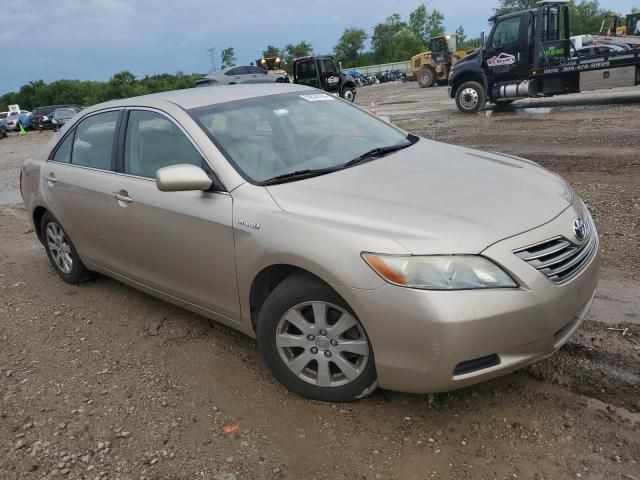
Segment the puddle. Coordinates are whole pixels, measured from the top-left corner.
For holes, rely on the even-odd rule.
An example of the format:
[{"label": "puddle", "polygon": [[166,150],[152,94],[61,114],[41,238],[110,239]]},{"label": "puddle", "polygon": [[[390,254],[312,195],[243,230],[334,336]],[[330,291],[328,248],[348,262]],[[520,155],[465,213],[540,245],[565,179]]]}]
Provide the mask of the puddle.
[{"label": "puddle", "polygon": [[389,102],[379,103],[379,105],[396,105],[409,104],[418,103],[418,100],[404,100],[402,101],[397,101]]},{"label": "puddle", "polygon": [[584,110],[589,107],[586,105],[576,105],[574,106],[542,107],[529,107],[507,106],[500,106],[494,109],[485,110],[480,114],[488,117],[513,114],[522,115],[541,115],[553,113],[576,111]]},{"label": "puddle", "polygon": [[0,191],[0,205],[19,204],[24,202],[22,198],[19,189],[14,189],[16,190]]}]

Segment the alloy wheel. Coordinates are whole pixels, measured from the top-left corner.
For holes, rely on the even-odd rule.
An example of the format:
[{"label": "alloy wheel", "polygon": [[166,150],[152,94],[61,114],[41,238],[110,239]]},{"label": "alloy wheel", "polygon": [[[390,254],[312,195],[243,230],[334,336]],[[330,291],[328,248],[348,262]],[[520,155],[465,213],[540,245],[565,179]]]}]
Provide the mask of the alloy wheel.
[{"label": "alloy wheel", "polygon": [[46,227],[46,237],[47,245],[56,266],[59,270],[65,274],[71,273],[73,266],[73,262],[71,248],[63,230],[56,222],[49,222]]},{"label": "alloy wheel", "polygon": [[317,301],[301,303],[288,310],[280,320],[276,332],[276,344],[280,357],[291,372],[304,381],[320,387],[336,387],[348,384],[356,380],[364,372],[370,357],[370,349],[368,340],[361,325],[355,317],[340,307],[326,302]]}]

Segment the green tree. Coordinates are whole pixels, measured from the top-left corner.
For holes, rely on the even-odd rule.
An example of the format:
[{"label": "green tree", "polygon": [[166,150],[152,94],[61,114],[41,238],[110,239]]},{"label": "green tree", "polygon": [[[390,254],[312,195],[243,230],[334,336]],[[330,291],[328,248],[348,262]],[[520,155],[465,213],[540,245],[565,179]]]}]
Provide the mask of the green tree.
[{"label": "green tree", "polygon": [[262,58],[269,58],[273,57],[277,58],[277,57],[281,58],[283,57],[282,50],[278,48],[271,45],[268,45],[266,49],[262,52]]},{"label": "green tree", "polygon": [[429,12],[424,4],[420,4],[415,10],[410,13],[409,20],[409,26],[413,32],[427,44],[429,38],[444,34],[444,15],[439,11],[434,9],[433,11]]},{"label": "green tree", "polygon": [[225,68],[229,67],[234,66],[237,60],[233,47],[228,47],[223,49],[221,53],[221,68]]},{"label": "green tree", "polygon": [[591,34],[599,33],[603,18],[606,12],[600,8],[598,0],[583,0],[579,3],[574,0],[572,0],[569,6],[570,10],[571,22],[570,26],[572,35]]},{"label": "green tree", "polygon": [[334,54],[338,60],[347,65],[353,66],[357,64],[358,59],[364,48],[368,35],[364,29],[354,27],[345,29],[345,30],[334,49]]},{"label": "green tree", "polygon": [[412,56],[424,50],[425,46],[424,40],[421,36],[417,34],[415,29],[402,20],[399,14],[395,13],[390,16],[382,23],[375,25],[371,41],[374,63],[384,63],[407,60]]},{"label": "green tree", "polygon": [[371,38],[372,49],[377,63],[383,63],[390,62],[393,55],[394,47],[393,43],[397,35],[403,30],[407,28],[407,24],[402,21],[399,13],[394,13],[383,22],[376,25]]},{"label": "green tree", "polygon": [[[106,89],[107,90],[106,94],[109,99],[115,99],[126,98],[136,95],[135,90],[136,78],[134,74],[129,71],[123,71],[113,75],[107,84]],[[50,84],[50,88],[54,88],[55,83]]]},{"label": "green tree", "polygon": [[388,61],[392,62],[409,60],[413,56],[425,50],[424,44],[423,40],[419,37],[409,28],[406,28],[402,30],[395,36],[391,56]]},{"label": "green tree", "polygon": [[467,44],[467,36],[464,29],[462,25],[460,25],[456,30],[455,34],[457,35],[457,41],[459,50],[460,49],[464,49],[462,46]]},{"label": "green tree", "polygon": [[528,9],[535,8],[539,0],[499,0],[499,6],[496,10],[496,14],[500,15]]},{"label": "green tree", "polygon": [[57,80],[47,84],[42,80],[32,81],[24,85],[16,92],[8,92],[0,97],[0,110],[7,110],[9,104],[19,104],[22,108],[30,110],[39,106],[57,104],[75,104],[83,106],[87,106],[113,99],[122,98],[156,92],[193,87],[197,79],[201,78],[203,74],[185,74],[179,71],[175,75],[165,74],[146,76],[139,80],[129,71],[116,73],[108,82],[72,80],[67,79]]},{"label": "green tree", "polygon": [[296,44],[289,44],[285,47],[284,52],[285,64],[292,64],[293,59],[313,54],[313,49],[311,44],[305,41],[302,41]]}]

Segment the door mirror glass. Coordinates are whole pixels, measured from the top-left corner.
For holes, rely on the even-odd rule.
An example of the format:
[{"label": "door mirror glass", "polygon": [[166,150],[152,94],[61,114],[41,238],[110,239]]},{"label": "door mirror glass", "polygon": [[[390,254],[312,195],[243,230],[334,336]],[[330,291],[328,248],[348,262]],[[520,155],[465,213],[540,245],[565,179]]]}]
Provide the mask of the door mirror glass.
[{"label": "door mirror glass", "polygon": [[158,190],[166,192],[186,191],[207,190],[212,186],[212,180],[202,168],[189,164],[177,164],[158,169],[156,173],[156,183]]}]

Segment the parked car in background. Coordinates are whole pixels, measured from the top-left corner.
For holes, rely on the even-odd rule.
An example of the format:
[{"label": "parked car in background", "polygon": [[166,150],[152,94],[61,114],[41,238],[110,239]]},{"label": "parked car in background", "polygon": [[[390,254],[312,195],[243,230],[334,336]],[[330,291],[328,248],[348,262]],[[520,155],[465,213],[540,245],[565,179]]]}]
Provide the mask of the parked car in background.
[{"label": "parked car in background", "polygon": [[584,46],[580,48],[576,49],[575,56],[582,57],[590,57],[600,55],[604,55],[615,52],[619,52],[627,50],[624,46],[612,44],[600,44],[594,45]]},{"label": "parked car in background", "polygon": [[71,108],[58,108],[50,115],[51,119],[51,124],[54,130],[61,128],[65,123],[78,113],[77,109]]},{"label": "parked car in background", "polygon": [[20,183],[26,211],[56,273],[66,282],[79,283],[94,270],[256,337],[259,351],[276,378],[293,392],[322,401],[346,401],[364,397],[377,387],[417,393],[440,392],[460,388],[503,375],[543,359],[561,348],[578,329],[592,302],[598,279],[598,234],[586,205],[564,180],[534,163],[514,156],[459,147],[414,136],[331,94],[300,85],[270,84],[180,90],[102,103],[75,116],[43,152],[24,162]]},{"label": "parked car in background", "polygon": [[288,79],[278,75],[270,74],[265,70],[255,66],[250,65],[248,66],[235,66],[226,68],[210,74],[196,81],[196,86],[226,85],[243,84],[268,83],[288,83]]},{"label": "parked car in background", "polygon": [[31,112],[24,110],[19,111],[21,112],[8,112],[7,117],[3,121],[9,131],[14,131],[19,129],[18,123],[22,120],[23,128],[27,128],[24,122],[30,123]]},{"label": "parked car in background", "polygon": [[36,129],[44,130],[54,128],[49,117],[56,109],[61,108],[71,108],[79,112],[83,108],[76,105],[51,105],[49,106],[44,106],[35,108],[32,112],[31,119],[31,128]]}]

